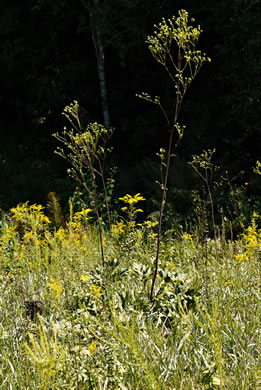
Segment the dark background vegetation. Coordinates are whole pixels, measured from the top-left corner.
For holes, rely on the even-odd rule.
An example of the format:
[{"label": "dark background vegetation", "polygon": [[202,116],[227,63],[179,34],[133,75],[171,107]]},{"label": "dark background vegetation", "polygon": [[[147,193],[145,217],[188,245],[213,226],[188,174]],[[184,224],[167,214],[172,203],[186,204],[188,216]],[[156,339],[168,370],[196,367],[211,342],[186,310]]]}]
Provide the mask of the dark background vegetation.
[{"label": "dark background vegetation", "polygon": [[[0,1],[1,7],[0,30],[0,86],[0,124],[1,132],[0,155],[0,208],[6,210],[20,202],[29,201],[45,204],[49,191],[55,191],[65,205],[77,186],[67,175],[65,162],[53,153],[58,144],[51,134],[63,129],[65,121],[61,114],[64,107],[75,99],[87,110],[93,121],[103,122],[96,57],[91,36],[90,13],[93,7],[98,7],[102,18],[103,43],[105,50],[105,72],[107,84],[111,125],[116,129],[112,141],[114,149],[110,163],[117,166],[115,197],[128,193],[140,192],[151,201],[151,211],[158,200],[159,190],[154,183],[158,178],[158,162],[155,155],[159,148],[166,146],[167,134],[163,119],[157,107],[139,99],[134,95],[143,91],[161,96],[165,104],[171,107],[173,98],[172,90],[163,69],[153,60],[145,42],[147,35],[153,34],[154,24],[177,13],[180,8],[186,9],[203,30],[198,47],[212,58],[212,62],[205,65],[191,87],[183,105],[180,120],[187,128],[170,173],[169,200],[175,210],[184,215],[190,210],[192,200],[190,191],[198,186],[198,179],[187,162],[192,160],[192,155],[201,153],[203,149],[216,148],[215,163],[220,166],[220,176],[228,172],[231,185],[227,188],[240,188],[247,182],[246,195],[250,200],[260,192],[260,184],[252,169],[260,155],[260,135],[259,116],[260,94],[260,0],[254,0],[167,0],[101,0],[97,1],[49,0]],[[224,189],[224,198],[229,196]]]}]

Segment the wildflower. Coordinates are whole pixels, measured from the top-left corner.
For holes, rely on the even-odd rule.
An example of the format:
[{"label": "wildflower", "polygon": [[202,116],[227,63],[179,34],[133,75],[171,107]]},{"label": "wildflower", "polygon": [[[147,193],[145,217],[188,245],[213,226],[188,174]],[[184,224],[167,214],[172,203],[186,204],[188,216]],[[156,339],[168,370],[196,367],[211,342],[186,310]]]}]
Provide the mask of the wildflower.
[{"label": "wildflower", "polygon": [[246,261],[250,260],[249,259],[248,253],[246,252],[239,254],[235,256],[235,260],[239,262]]},{"label": "wildflower", "polygon": [[[9,243],[15,239],[15,227],[13,226],[6,226],[3,231],[3,233],[0,238],[0,243],[2,247],[4,247],[8,246]],[[3,251],[3,248],[2,249]]]},{"label": "wildflower", "polygon": [[32,230],[30,231],[24,235],[23,239],[25,243],[26,242],[32,240],[34,237],[33,231]]},{"label": "wildflower", "polygon": [[119,200],[123,201],[123,202],[128,204],[131,205],[136,204],[137,202],[145,200],[145,198],[139,193],[135,194],[137,195],[132,196],[128,194],[127,194],[123,197],[119,198]]},{"label": "wildflower", "polygon": [[91,284],[91,294],[95,296],[98,300],[100,298],[102,294],[101,289],[102,288],[94,284]]},{"label": "wildflower", "polygon": [[185,233],[182,235],[182,238],[186,241],[193,241],[193,238],[191,234]]},{"label": "wildflower", "polygon": [[92,356],[97,352],[97,340],[94,341],[90,344],[88,349],[90,353],[91,357]]},{"label": "wildflower", "polygon": [[92,217],[88,215],[92,210],[89,208],[86,209],[82,208],[83,209],[79,212],[76,212],[73,217],[73,220],[76,222],[83,221],[87,221],[92,218]]},{"label": "wildflower", "polygon": [[158,221],[145,221],[144,223],[143,221],[143,226],[150,229],[158,225]]},{"label": "wildflower", "polygon": [[261,248],[261,230],[257,228],[256,219],[259,216],[254,210],[250,226],[248,226],[244,233],[240,242],[241,242],[244,252],[239,254],[235,256],[235,260],[239,262],[246,261],[250,260],[256,256],[258,252]]},{"label": "wildflower", "polygon": [[80,279],[84,282],[88,281],[90,278],[88,275],[81,275]]},{"label": "wildflower", "polygon": [[48,217],[44,215],[43,210],[45,208],[41,205],[34,204],[30,206],[29,207],[28,202],[24,202],[26,203],[19,205],[15,208],[13,208],[10,210],[13,215],[13,219],[17,221],[17,222],[21,222],[26,223],[24,222],[39,223],[47,223],[47,224],[51,223],[51,222]]},{"label": "wildflower", "polygon": [[123,197],[119,198],[119,199],[128,205],[121,208],[121,210],[125,212],[127,214],[129,222],[128,223],[128,228],[130,228],[129,223],[134,221],[137,213],[143,212],[143,210],[139,208],[138,210],[135,205],[136,205],[137,202],[145,200],[145,198],[139,193],[135,194],[137,195],[132,196],[128,194],[127,194]]},{"label": "wildflower", "polygon": [[51,278],[50,281],[51,282],[47,285],[49,286],[51,290],[51,294],[54,295],[55,299],[59,299],[63,291],[63,288],[61,284],[61,281],[54,279]]},{"label": "wildflower", "polygon": [[58,241],[63,241],[66,237],[66,233],[63,227],[61,227],[56,231],[55,236],[56,237]]},{"label": "wildflower", "polygon": [[112,230],[112,234],[117,237],[125,233],[126,224],[122,221],[117,221],[116,223],[111,225]]}]

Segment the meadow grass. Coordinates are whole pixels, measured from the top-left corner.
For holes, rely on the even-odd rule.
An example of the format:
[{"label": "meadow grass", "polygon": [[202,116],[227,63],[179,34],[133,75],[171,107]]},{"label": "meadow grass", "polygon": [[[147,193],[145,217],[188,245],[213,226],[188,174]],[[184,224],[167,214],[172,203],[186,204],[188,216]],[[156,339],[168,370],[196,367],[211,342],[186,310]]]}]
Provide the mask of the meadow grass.
[{"label": "meadow grass", "polygon": [[[208,258],[204,257],[201,243],[197,236],[186,233],[163,239],[160,251],[158,275],[153,303],[149,300],[156,244],[152,224],[132,224],[127,230],[115,228],[112,232],[104,231],[105,269],[101,265],[98,229],[76,214],[62,227],[56,231],[40,206],[26,204],[12,210],[9,218],[2,219],[0,241],[0,380],[2,389],[200,389],[261,389],[260,326],[261,313],[260,306],[260,255],[261,239],[254,214],[252,223],[240,241],[233,242],[220,238],[216,244],[210,239],[208,243]],[[43,306],[41,315],[35,311],[33,321],[26,313],[27,301],[41,301]]]}]

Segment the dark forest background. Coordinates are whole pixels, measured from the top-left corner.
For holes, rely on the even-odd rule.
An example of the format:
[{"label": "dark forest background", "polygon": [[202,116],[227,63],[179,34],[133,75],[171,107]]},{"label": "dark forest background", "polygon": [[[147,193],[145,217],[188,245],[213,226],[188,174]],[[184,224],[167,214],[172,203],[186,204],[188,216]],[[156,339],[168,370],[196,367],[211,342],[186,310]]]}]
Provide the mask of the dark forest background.
[{"label": "dark forest background", "polygon": [[136,93],[147,92],[153,95],[160,95],[167,106],[171,107],[174,96],[164,71],[153,59],[145,42],[147,36],[153,33],[155,23],[159,23],[162,17],[168,18],[177,14],[179,9],[186,9],[203,29],[199,42],[199,48],[212,58],[212,62],[205,65],[192,85],[185,99],[179,123],[187,125],[185,134],[172,165],[168,196],[170,208],[183,215],[188,214],[192,204],[192,190],[200,187],[199,182],[188,162],[192,160],[192,155],[201,153],[204,149],[215,148],[214,163],[220,166],[219,178],[227,176],[227,191],[218,189],[225,199],[235,190],[234,201],[238,200],[236,190],[244,188],[248,201],[256,202],[260,189],[259,177],[253,173],[253,167],[260,156],[260,57],[260,0],[156,0],[152,1],[124,0],[34,0],[14,1],[0,0],[1,7],[0,28],[0,105],[1,109],[0,122],[1,133],[0,154],[0,209],[6,210],[20,202],[28,201],[45,204],[50,191],[56,191],[65,205],[77,186],[68,176],[66,163],[54,153],[58,141],[51,135],[63,129],[66,120],[61,114],[64,107],[76,99],[87,112],[91,121],[103,122],[103,110],[99,84],[97,55],[93,38],[98,29],[104,54],[104,69],[107,86],[110,123],[115,130],[111,143],[114,148],[109,165],[118,167],[115,179],[115,198],[126,193],[140,192],[150,200],[150,212],[157,203],[160,191],[155,182],[159,174],[159,163],[155,153],[164,146],[168,136],[161,112],[154,106],[137,98]]}]

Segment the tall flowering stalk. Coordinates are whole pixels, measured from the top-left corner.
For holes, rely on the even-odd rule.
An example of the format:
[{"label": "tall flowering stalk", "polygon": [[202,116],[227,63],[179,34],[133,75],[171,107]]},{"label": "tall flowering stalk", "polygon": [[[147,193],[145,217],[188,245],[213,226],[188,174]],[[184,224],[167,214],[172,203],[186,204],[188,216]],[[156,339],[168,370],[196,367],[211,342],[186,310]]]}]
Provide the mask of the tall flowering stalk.
[{"label": "tall flowering stalk", "polygon": [[110,214],[106,182],[104,175],[104,165],[107,154],[111,152],[111,148],[107,147],[107,143],[113,132],[112,128],[107,129],[102,125],[96,122],[88,124],[86,128],[82,128],[79,116],[79,105],[76,100],[68,106],[66,106],[63,113],[69,121],[72,127],[70,131],[65,127],[63,133],[54,135],[66,148],[66,150],[60,147],[56,148],[56,153],[67,160],[71,166],[68,170],[68,174],[82,185],[88,193],[93,203],[98,225],[102,264],[104,268],[105,264],[104,245],[103,238],[102,223],[99,208],[99,192],[98,183],[100,180],[104,195],[104,200],[106,207],[109,225],[111,225]]},{"label": "tall flowering stalk", "polygon": [[[181,126],[178,122],[178,118],[185,94],[204,63],[211,60],[206,55],[196,48],[199,36],[202,31],[200,26],[194,27],[189,24],[189,17],[188,12],[184,10],[180,10],[177,17],[173,16],[172,18],[167,20],[163,18],[161,23],[154,26],[156,29],[153,35],[148,36],[146,43],[154,59],[162,65],[169,76],[172,84],[176,92],[176,97],[172,107],[171,113],[169,113],[162,104],[158,95],[154,99],[147,93],[142,93],[139,97],[157,105],[160,109],[166,121],[169,133],[169,138],[167,150],[160,148],[161,168],[161,185],[162,194],[158,229],[154,276],[153,276],[150,295],[150,300],[153,301],[154,289],[158,271],[159,255],[161,238],[162,222],[166,199],[168,179],[171,157],[173,157],[175,151],[183,136],[185,126]],[[191,18],[190,22],[193,23],[195,20]]]}]

